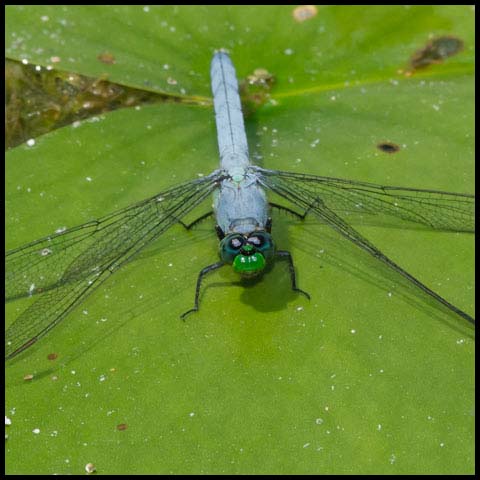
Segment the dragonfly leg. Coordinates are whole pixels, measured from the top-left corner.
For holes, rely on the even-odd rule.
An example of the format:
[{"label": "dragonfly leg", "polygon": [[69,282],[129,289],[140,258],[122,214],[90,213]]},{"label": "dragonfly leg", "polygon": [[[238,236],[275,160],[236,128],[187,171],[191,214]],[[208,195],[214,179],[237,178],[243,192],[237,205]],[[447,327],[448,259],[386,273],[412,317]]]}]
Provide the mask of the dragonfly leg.
[{"label": "dragonfly leg", "polygon": [[185,229],[189,230],[195,225],[205,219],[213,215],[213,210],[202,215],[192,222],[188,224],[185,224],[183,221],[179,220],[178,221]]},{"label": "dragonfly leg", "polygon": [[296,217],[301,220],[304,220],[309,212],[315,205],[318,202],[316,201],[313,205],[309,206],[304,212],[305,213],[301,214],[292,209],[289,208],[282,205],[270,202],[269,205],[274,208],[285,211],[292,214]]},{"label": "dragonfly leg", "polygon": [[267,233],[271,233],[272,225],[272,218],[270,217],[268,217],[265,225],[265,229]]},{"label": "dragonfly leg", "polygon": [[181,315],[180,317],[183,321],[186,316],[193,312],[198,311],[199,307],[199,297],[201,285],[204,276],[209,273],[213,271],[218,269],[226,264],[223,262],[218,262],[207,266],[203,268],[200,272],[197,279],[196,289],[194,303],[194,307]]},{"label": "dragonfly leg", "polygon": [[225,237],[225,234],[221,227],[218,225],[216,225],[215,228],[217,235],[218,239],[221,240]]},{"label": "dragonfly leg", "polygon": [[288,262],[289,271],[290,275],[291,283],[292,290],[293,290],[304,295],[309,299],[310,299],[310,295],[306,292],[300,289],[296,286],[296,277],[293,260],[291,255],[289,251],[282,250],[278,250],[275,255],[279,257],[286,258]]}]

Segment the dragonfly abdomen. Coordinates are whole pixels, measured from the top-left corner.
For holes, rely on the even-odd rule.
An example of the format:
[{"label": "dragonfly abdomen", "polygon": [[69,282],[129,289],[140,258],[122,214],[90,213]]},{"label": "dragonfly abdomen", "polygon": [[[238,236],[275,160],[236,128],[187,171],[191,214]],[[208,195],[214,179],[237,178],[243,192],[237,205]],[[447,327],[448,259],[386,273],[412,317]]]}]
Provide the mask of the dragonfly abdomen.
[{"label": "dragonfly abdomen", "polygon": [[217,51],[214,56],[211,65],[211,80],[214,103],[218,144],[222,170],[226,170],[230,173],[237,172],[239,168],[246,168],[249,164],[248,144],[245,131],[240,98],[238,91],[238,84],[235,69],[227,53],[223,51]]},{"label": "dragonfly abdomen", "polygon": [[267,221],[268,207],[265,193],[256,180],[255,176],[247,172],[247,168],[250,164],[249,160],[248,147],[235,69],[228,55],[225,51],[220,50],[215,53],[211,65],[211,78],[221,167],[230,177],[222,181],[219,190],[215,193],[214,206],[218,225],[225,234],[232,233],[247,234],[257,230],[264,230]]}]

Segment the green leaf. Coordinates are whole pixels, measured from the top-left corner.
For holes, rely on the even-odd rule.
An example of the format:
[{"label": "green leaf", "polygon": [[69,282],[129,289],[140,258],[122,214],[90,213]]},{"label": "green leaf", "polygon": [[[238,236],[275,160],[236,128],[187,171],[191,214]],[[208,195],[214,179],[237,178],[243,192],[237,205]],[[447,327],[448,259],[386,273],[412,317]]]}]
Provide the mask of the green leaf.
[{"label": "green leaf", "polygon": [[[286,265],[279,262],[255,285],[244,287],[226,267],[208,277],[202,291],[200,311],[182,323],[178,316],[192,306],[197,273],[218,258],[212,219],[187,232],[177,224],[108,281],[47,336],[7,365],[7,460],[7,474],[81,473],[89,461],[103,474],[181,473],[234,474],[465,474],[474,470],[473,409],[473,333],[454,315],[443,311],[312,218],[302,223],[275,211],[273,231],[279,248],[292,251],[300,287],[311,294],[311,302],[291,292]],[[469,7],[318,7],[317,15],[301,23],[294,19],[292,6],[173,7],[107,6],[10,6],[6,8],[7,57],[47,66],[57,57],[54,67],[109,79],[120,83],[202,101],[198,105],[166,104],[117,111],[51,132],[7,152],[6,248],[15,247],[64,227],[83,223],[217,168],[218,160],[214,120],[209,101],[209,62],[215,48],[228,47],[241,80],[260,67],[274,75],[275,83],[264,104],[245,118],[252,159],[266,167],[396,185],[464,192],[473,192],[473,67],[474,11]],[[357,229],[392,259],[460,308],[473,313],[473,236],[355,224]],[[459,37],[465,47],[457,54],[405,76],[412,55],[440,35]],[[11,323],[31,299],[7,304],[7,323]],[[377,148],[380,142],[393,142],[401,149],[388,155]],[[116,61],[105,65],[96,57],[107,51]],[[50,352],[60,355],[55,361],[46,359]],[[206,201],[196,216],[211,208]]]}]

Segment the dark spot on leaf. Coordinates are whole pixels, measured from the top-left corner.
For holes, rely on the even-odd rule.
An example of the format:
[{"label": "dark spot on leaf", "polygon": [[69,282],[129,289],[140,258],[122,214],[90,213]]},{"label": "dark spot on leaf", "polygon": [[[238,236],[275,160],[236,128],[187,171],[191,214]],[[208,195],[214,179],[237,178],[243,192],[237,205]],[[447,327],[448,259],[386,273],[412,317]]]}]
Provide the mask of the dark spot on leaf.
[{"label": "dark spot on leaf", "polygon": [[377,143],[377,148],[382,151],[390,154],[398,152],[400,150],[400,146],[391,142],[382,142],[378,144]]},{"label": "dark spot on leaf", "polygon": [[117,425],[117,430],[122,431],[127,429],[128,428],[127,424],[124,423],[122,424]]},{"label": "dark spot on leaf", "polygon": [[447,58],[456,54],[462,50],[464,46],[463,41],[456,37],[452,36],[441,36],[432,40],[425,46],[414,53],[410,60],[410,65],[412,69],[424,68],[432,64],[444,62],[443,61]]},{"label": "dark spot on leaf", "polygon": [[115,58],[112,53],[107,52],[103,52],[97,56],[97,59],[103,63],[108,64],[115,64]]},{"label": "dark spot on leaf", "polygon": [[47,359],[50,360],[54,360],[58,358],[58,354],[54,353],[50,353],[49,355],[48,353]]}]

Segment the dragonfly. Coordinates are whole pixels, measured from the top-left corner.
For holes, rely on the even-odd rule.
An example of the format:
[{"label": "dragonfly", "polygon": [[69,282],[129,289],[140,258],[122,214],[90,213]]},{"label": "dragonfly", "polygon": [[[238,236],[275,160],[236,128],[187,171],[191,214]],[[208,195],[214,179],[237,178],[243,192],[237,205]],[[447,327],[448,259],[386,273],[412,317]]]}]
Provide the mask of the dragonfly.
[{"label": "dragonfly", "polygon": [[[292,290],[309,298],[309,294],[298,287],[293,259],[290,251],[278,249],[273,238],[271,208],[284,209],[302,219],[308,215],[329,226],[338,234],[400,276],[417,291],[421,291],[440,305],[474,325],[473,317],[448,301],[398,265],[355,229],[347,220],[350,214],[374,219],[382,215],[435,230],[457,232],[474,232],[474,195],[431,190],[379,185],[360,181],[266,169],[251,163],[235,69],[227,51],[222,49],[214,53],[210,69],[220,162],[220,168],[206,176],[181,183],[144,200],[95,220],[53,234],[6,252],[6,301],[32,296],[37,297],[15,320],[6,331],[6,359],[12,358],[32,345],[48,333],[107,279],[174,224],[180,223],[187,229],[212,214],[216,220],[215,230],[219,241],[219,260],[204,267],[198,274],[193,307],[181,315],[182,319],[199,309],[199,298],[203,280],[209,273],[229,265],[243,278],[259,277],[276,260],[287,261]],[[187,225],[182,220],[186,215],[213,194],[213,210]],[[289,206],[279,205],[268,201],[266,192],[273,192],[285,200]]]}]

